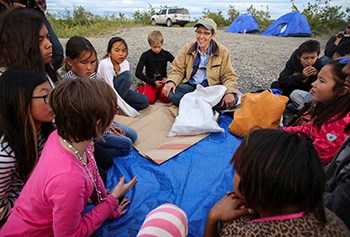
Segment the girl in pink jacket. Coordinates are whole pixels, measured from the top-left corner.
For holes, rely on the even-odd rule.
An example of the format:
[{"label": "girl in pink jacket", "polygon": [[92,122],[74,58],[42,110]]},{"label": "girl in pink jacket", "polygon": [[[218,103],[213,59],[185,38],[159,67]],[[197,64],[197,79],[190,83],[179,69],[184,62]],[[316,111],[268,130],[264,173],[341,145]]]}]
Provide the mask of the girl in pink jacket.
[{"label": "girl in pink jacket", "polygon": [[311,96],[316,105],[311,114],[312,118],[311,121],[301,126],[284,127],[282,130],[292,133],[299,133],[304,135],[311,139],[316,150],[324,165],[330,163],[336,153],[346,138],[350,133],[350,98],[349,87],[345,84],[346,76],[342,71],[343,67],[350,61],[350,57],[343,57],[336,60],[332,61],[322,68],[316,81],[312,83]]},{"label": "girl in pink jacket", "polygon": [[[113,109],[117,106],[115,94],[108,84],[102,80],[82,79],[61,81],[50,95],[49,102],[55,115],[55,121],[57,128],[48,138],[38,163],[19,196],[7,221],[0,231],[0,236],[80,236],[89,236],[108,219],[116,218],[126,213],[126,207],[131,201],[127,198],[121,198],[136,184],[136,177],[125,183],[125,177],[121,178],[109,195],[106,190],[98,171],[93,154],[93,147],[92,138],[101,137],[106,128],[110,125],[115,113]],[[93,209],[84,214],[84,209],[89,199],[96,205]],[[119,204],[118,198],[123,199]]]}]

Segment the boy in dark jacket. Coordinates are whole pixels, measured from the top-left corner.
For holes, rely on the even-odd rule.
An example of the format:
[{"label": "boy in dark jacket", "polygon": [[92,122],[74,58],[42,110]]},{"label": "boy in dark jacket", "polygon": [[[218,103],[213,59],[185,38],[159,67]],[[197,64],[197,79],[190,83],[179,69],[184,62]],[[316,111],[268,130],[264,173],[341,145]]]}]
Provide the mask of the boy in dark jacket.
[{"label": "boy in dark jacket", "polygon": [[299,90],[303,90],[308,92],[311,88],[311,83],[313,83],[317,78],[318,73],[323,66],[318,57],[320,53],[320,43],[315,40],[308,40],[301,44],[293,53],[291,57],[287,62],[285,67],[281,73],[277,81],[276,81],[271,84],[271,88],[274,88],[282,90],[282,94],[289,97],[292,91],[299,89]]}]

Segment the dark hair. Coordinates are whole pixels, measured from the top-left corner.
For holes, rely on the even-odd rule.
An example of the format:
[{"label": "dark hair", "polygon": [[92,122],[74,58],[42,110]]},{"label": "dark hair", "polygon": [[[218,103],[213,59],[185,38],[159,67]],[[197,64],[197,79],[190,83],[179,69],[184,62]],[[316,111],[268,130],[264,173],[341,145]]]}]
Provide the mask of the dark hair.
[{"label": "dark hair", "polygon": [[113,37],[109,40],[107,48],[107,55],[106,53],[105,57],[108,57],[108,55],[110,52],[114,43],[116,42],[120,42],[124,44],[126,48],[126,49],[128,53],[128,48],[127,44],[125,40],[119,37]]},{"label": "dark hair", "polygon": [[349,36],[347,37],[343,37],[339,43],[336,47],[336,51],[334,52],[338,53],[339,56],[344,56],[350,54],[350,38]]},{"label": "dark hair", "polygon": [[324,224],[326,221],[323,202],[323,197],[325,177],[322,163],[310,141],[300,137],[296,134],[291,134],[275,129],[260,129],[252,132],[244,138],[241,144],[236,151],[231,160],[234,164],[234,168],[240,177],[238,188],[246,200],[249,206],[259,211],[264,211],[278,215],[287,207],[295,208],[295,212],[304,211],[309,211],[315,214],[316,218]]},{"label": "dark hair", "polygon": [[14,7],[3,12],[0,16],[0,67],[4,67],[8,68],[18,66],[23,67],[32,68],[44,74],[48,74],[51,79],[55,82],[61,79],[54,68],[51,63],[45,64],[45,63],[41,56],[39,45],[39,33],[43,26],[45,26],[44,17],[40,12],[32,8]]},{"label": "dark hair", "polygon": [[[33,69],[25,68],[10,68],[1,75],[0,80],[0,135],[5,137],[4,138],[3,142],[7,142],[14,152],[17,164],[19,176],[25,181],[28,179],[38,160],[38,150],[37,131],[30,111],[33,91],[40,84],[47,82],[47,78],[43,75]],[[51,122],[43,123],[41,125],[41,130],[44,137],[47,138],[54,128]]]},{"label": "dark hair", "polygon": [[41,57],[39,46],[39,33],[44,24],[44,18],[37,10],[30,8],[15,7],[4,11],[0,16],[0,67],[6,67],[8,68],[18,66],[32,68],[42,73],[46,73],[44,61]]},{"label": "dark hair", "polygon": [[[313,125],[316,125],[320,129],[323,123],[335,121],[340,119],[346,116],[350,111],[350,94],[348,90],[344,95],[338,96],[330,103],[326,105],[319,103],[317,103],[314,109],[311,114],[313,118]],[[337,93],[339,91],[344,87],[347,75],[342,72],[342,70],[346,64],[342,64],[339,60],[332,60],[325,66],[330,66],[333,72],[332,74],[335,81],[335,86],[333,90]],[[350,127],[349,125],[345,128],[344,132],[349,131]],[[338,115],[334,120],[330,120],[337,115]]]},{"label": "dark hair", "polygon": [[62,138],[72,142],[78,142],[101,137],[106,128],[109,126],[114,116],[117,105],[115,94],[113,90],[105,81],[96,79],[77,78],[73,80],[64,80],[60,81],[51,94],[50,100],[50,104],[55,115],[55,121],[58,133]]},{"label": "dark hair", "polygon": [[317,52],[318,56],[320,53],[320,43],[318,41],[314,40],[307,40],[300,45],[296,51],[298,57],[301,57],[303,53],[308,53]]},{"label": "dark hair", "polygon": [[[90,53],[91,55],[95,54],[96,58],[97,61],[97,53],[95,49],[89,40],[83,37],[79,36],[72,36],[68,41],[66,45],[66,49],[65,51],[66,57],[68,57],[73,60],[79,57],[83,57],[86,53]],[[71,70],[71,68],[66,61],[65,66],[65,71],[67,71]]]}]

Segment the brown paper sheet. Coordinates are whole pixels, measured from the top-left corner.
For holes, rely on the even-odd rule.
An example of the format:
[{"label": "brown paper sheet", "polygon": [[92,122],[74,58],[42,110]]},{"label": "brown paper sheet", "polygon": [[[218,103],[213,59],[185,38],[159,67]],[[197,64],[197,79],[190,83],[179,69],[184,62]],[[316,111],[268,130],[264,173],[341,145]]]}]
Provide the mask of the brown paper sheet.
[{"label": "brown paper sheet", "polygon": [[148,107],[140,112],[140,116],[136,118],[133,118],[120,115],[115,115],[115,121],[122,124],[130,127],[136,130],[139,137],[133,145],[138,152],[144,157],[150,159],[157,164],[161,164],[175,156],[209,135],[208,133],[199,135],[189,136],[183,136],[169,137],[167,136],[174,122],[175,118],[178,114],[178,108],[174,106],[167,107],[163,104],[155,104]]}]

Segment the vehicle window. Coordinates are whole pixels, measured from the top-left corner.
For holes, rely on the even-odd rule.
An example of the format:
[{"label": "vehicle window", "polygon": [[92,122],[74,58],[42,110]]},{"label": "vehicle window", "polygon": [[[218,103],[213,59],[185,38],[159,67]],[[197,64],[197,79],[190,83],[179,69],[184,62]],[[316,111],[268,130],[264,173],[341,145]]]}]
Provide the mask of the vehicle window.
[{"label": "vehicle window", "polygon": [[174,14],[176,11],[176,9],[169,9],[168,14]]},{"label": "vehicle window", "polygon": [[166,14],[166,8],[165,10],[161,10],[160,13],[161,14]]},{"label": "vehicle window", "polygon": [[189,14],[189,11],[186,9],[178,9],[177,8],[176,13],[183,14]]}]

